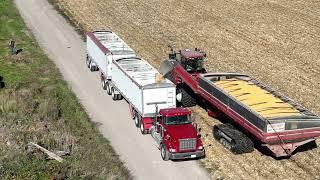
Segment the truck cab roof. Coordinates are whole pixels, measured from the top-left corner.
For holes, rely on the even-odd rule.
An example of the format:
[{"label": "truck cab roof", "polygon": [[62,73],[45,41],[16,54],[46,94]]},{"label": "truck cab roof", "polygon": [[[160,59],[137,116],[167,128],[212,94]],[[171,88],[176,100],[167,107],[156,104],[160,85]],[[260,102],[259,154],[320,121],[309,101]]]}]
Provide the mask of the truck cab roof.
[{"label": "truck cab roof", "polygon": [[173,116],[177,116],[190,115],[192,113],[191,110],[190,110],[187,108],[182,107],[179,107],[175,108],[171,108],[161,109],[159,112],[160,115],[168,117]]}]

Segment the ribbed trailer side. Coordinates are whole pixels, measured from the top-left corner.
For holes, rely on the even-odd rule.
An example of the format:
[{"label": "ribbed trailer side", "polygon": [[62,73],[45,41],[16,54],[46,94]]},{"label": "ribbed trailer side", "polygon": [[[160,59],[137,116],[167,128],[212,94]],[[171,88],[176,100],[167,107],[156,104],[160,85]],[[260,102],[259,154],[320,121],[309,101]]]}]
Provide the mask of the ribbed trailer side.
[{"label": "ribbed trailer side", "polygon": [[154,117],[158,113],[157,110],[168,108],[176,108],[175,98],[176,100],[175,85],[166,79],[158,80],[157,79],[159,72],[148,63],[144,60],[139,58],[124,58],[122,59],[114,60],[113,63],[114,64],[112,82],[117,89],[142,117]]},{"label": "ribbed trailer side", "polygon": [[105,79],[111,79],[112,73],[112,60],[116,59],[132,57],[136,57],[134,50],[129,47],[121,38],[114,33],[110,31],[96,31],[92,32],[86,32],[87,41],[86,46],[87,44],[87,54],[89,59],[92,66],[97,66]]}]

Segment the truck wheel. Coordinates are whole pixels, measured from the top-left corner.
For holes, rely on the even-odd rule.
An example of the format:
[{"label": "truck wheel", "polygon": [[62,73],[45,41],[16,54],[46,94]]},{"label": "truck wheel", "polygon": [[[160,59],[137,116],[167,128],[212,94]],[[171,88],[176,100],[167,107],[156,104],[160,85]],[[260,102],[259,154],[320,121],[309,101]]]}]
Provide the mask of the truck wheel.
[{"label": "truck wheel", "polygon": [[139,128],[140,126],[140,116],[136,111],[135,113],[134,122],[136,127]]},{"label": "truck wheel", "polygon": [[116,101],[117,100],[117,96],[114,92],[114,88],[112,86],[111,91],[111,95],[113,100]]},{"label": "truck wheel", "polygon": [[107,85],[104,78],[102,76],[101,79],[101,85],[103,90],[107,90]]},{"label": "truck wheel", "polygon": [[181,93],[181,103],[183,107],[191,107],[196,105],[196,99],[189,94],[185,89],[181,88],[178,89],[178,94]]},{"label": "truck wheel", "polygon": [[136,115],[135,109],[133,107],[129,102],[129,109],[132,120],[134,120],[134,119]]},{"label": "truck wheel", "polygon": [[122,100],[123,98],[124,97],[120,94],[116,94],[117,100]]},{"label": "truck wheel", "polygon": [[111,95],[112,94],[111,90],[111,86],[109,81],[107,81],[106,84],[106,90],[108,95]]},{"label": "truck wheel", "polygon": [[143,121],[141,117],[140,120],[141,118],[140,123],[140,130],[143,135],[147,134],[147,130],[145,130],[144,125],[145,124],[141,121]]},{"label": "truck wheel", "polygon": [[92,65],[92,61],[90,61],[89,64],[89,68],[91,72],[95,71],[95,67],[93,66]]},{"label": "truck wheel", "polygon": [[89,69],[90,67],[90,60],[88,54],[87,55],[86,60],[86,64]]},{"label": "truck wheel", "polygon": [[163,143],[161,146],[161,156],[164,161],[168,161],[169,159],[169,154],[165,145]]}]

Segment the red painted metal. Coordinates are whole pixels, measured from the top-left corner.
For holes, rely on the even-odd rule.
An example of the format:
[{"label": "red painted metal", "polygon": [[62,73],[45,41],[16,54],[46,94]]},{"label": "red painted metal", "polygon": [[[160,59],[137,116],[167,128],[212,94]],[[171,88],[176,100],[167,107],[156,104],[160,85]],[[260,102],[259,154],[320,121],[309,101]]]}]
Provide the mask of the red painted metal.
[{"label": "red painted metal", "polygon": [[220,110],[213,108],[215,109],[208,109],[207,111],[208,115],[214,118],[216,118],[220,117],[221,113],[221,111],[218,111]]},{"label": "red painted metal", "polygon": [[[199,150],[200,147],[203,147],[202,141],[197,136],[197,132],[193,125],[192,124],[174,125],[167,125],[163,124],[164,128],[166,129],[164,133],[164,142],[168,148],[171,148],[176,149],[177,153],[192,152],[196,150]],[[196,149],[184,150],[180,150],[179,147],[179,139],[188,139],[191,138],[197,138]]]},{"label": "red painted metal", "polygon": [[181,84],[187,84],[196,94],[197,92],[198,87],[197,76],[200,74],[194,74],[193,76],[188,73],[182,66],[179,65],[175,67],[174,74],[174,78],[177,79],[181,79],[178,81],[174,82],[176,85]]},{"label": "red painted metal", "polygon": [[153,125],[153,118],[147,117],[143,118],[142,117],[142,122],[144,125],[144,129],[149,131],[150,129]]},{"label": "red painted metal", "polygon": [[[191,124],[174,125],[165,125],[164,123],[164,126],[166,130],[173,138],[180,139],[189,138],[193,138],[197,137],[197,133],[193,125],[190,123]],[[186,133],[187,132],[189,133]]]},{"label": "red painted metal", "polygon": [[[212,105],[212,109],[208,109],[208,113],[210,116],[217,117],[219,114],[219,112],[211,111],[214,109],[218,109],[222,113],[228,116],[240,126],[247,132],[248,132],[261,142],[261,144],[265,146],[271,150],[277,157],[290,155],[297,147],[307,143],[314,140],[315,138],[320,136],[320,128],[316,128],[293,130],[289,130],[282,132],[272,133],[268,133],[264,132],[251,123],[246,119],[231,109],[225,104],[218,99],[212,96],[210,93],[198,86],[199,78],[199,74],[190,74],[179,64],[174,67],[173,73],[176,86],[177,85],[182,84],[186,84],[194,93],[199,95],[199,97],[203,99],[201,100]],[[196,55],[191,53],[189,54],[184,51],[180,51],[182,55],[187,57]],[[285,142],[291,142],[289,143],[283,143]]]},{"label": "red painted metal", "polygon": [[315,140],[316,139],[308,139],[303,141],[294,143],[278,144],[271,145],[267,144],[263,146],[265,146],[277,157],[281,157],[285,156],[292,155],[293,152],[300,146],[306,144]]},{"label": "red painted metal", "polygon": [[194,50],[195,49],[183,49],[185,50],[181,50],[181,56],[182,56],[188,59],[195,58],[203,58],[204,54],[202,52]]},{"label": "red painted metal", "polygon": [[172,116],[176,116],[189,115],[192,113],[191,110],[190,110],[187,108],[182,107],[179,107],[175,108],[171,108],[161,109],[159,112],[160,115],[168,117]]},{"label": "red painted metal", "polygon": [[251,133],[263,143],[269,143],[279,142],[279,136],[283,141],[287,141],[291,140],[292,141],[301,139],[314,138],[320,136],[320,128],[303,129],[286,131],[282,132],[272,133],[265,133],[238,114],[231,109],[229,109],[227,105],[224,104],[220,101],[201,88],[200,87],[198,93],[214,106],[221,110],[222,111],[228,116],[234,120],[238,124]]}]

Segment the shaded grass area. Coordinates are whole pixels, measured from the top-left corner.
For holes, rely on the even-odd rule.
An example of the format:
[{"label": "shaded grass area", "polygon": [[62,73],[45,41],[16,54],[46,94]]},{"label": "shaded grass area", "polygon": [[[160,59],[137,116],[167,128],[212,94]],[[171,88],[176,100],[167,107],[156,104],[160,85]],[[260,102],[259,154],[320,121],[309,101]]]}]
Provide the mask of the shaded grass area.
[{"label": "shaded grass area", "polygon": [[[54,177],[63,177],[73,179],[126,179],[130,178],[129,172],[125,167],[106,139],[100,134],[94,125],[88,118],[84,110],[73,93],[63,80],[58,70],[55,66],[46,56],[35,42],[33,38],[26,29],[23,21],[11,0],[4,0],[0,2],[0,76],[3,76],[6,87],[0,90],[0,179],[48,179]],[[51,151],[65,151],[70,152],[70,156],[64,156],[64,161],[60,163],[54,160],[48,160],[45,154],[27,146],[29,142],[35,142]],[[17,55],[11,55],[8,46],[9,39],[15,39],[18,48],[22,48],[24,50]]]}]

